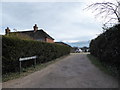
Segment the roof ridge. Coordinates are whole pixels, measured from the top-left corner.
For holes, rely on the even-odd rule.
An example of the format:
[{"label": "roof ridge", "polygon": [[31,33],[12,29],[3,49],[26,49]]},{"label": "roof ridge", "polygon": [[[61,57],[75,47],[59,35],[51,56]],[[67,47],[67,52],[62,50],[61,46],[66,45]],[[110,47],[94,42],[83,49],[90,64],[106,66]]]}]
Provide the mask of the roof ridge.
[{"label": "roof ridge", "polygon": [[[46,36],[44,37],[50,38],[54,40],[55,39],[50,36],[51,35],[46,34],[48,33],[46,32],[42,29],[39,29],[35,32],[42,32],[42,36]],[[11,32],[9,33],[26,33],[27,35],[27,32],[30,33],[34,32],[34,30],[26,30],[28,31],[23,31]]]}]

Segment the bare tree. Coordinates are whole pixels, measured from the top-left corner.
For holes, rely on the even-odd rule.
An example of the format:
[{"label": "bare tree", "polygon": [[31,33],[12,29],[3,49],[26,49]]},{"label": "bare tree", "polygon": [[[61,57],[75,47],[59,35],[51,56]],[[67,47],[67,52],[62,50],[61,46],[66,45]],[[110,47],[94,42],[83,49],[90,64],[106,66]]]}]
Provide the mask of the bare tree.
[{"label": "bare tree", "polygon": [[103,24],[105,25],[109,23],[113,23],[112,22],[113,19],[115,21],[116,19],[119,24],[120,22],[120,1],[115,0],[117,1],[115,3],[109,2],[95,3],[92,4],[87,7],[86,9],[93,9],[93,12],[98,11],[98,13],[94,16],[100,16],[105,19],[109,17],[109,19]]}]

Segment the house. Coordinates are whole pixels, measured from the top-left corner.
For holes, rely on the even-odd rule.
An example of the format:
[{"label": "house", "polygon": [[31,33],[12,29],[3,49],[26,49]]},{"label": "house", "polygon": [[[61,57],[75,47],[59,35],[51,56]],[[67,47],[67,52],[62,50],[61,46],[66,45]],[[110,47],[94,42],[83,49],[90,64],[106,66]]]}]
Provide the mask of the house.
[{"label": "house", "polygon": [[70,47],[71,47],[71,46],[63,42],[55,42],[56,44],[63,45]]},{"label": "house", "polygon": [[89,52],[89,47],[88,47],[85,46],[81,48],[82,52]]},{"label": "house", "polygon": [[10,32],[10,30],[7,26],[7,29],[5,29],[6,35],[8,35],[12,33],[17,33],[30,36],[32,38],[35,40],[44,42],[53,43],[54,43],[54,39],[43,30],[41,28],[39,31],[36,23],[34,27],[33,25],[33,30],[25,31],[21,31],[17,32],[19,31],[15,32]]},{"label": "house", "polygon": [[83,51],[79,48],[78,47],[75,51],[75,53],[79,53]]}]

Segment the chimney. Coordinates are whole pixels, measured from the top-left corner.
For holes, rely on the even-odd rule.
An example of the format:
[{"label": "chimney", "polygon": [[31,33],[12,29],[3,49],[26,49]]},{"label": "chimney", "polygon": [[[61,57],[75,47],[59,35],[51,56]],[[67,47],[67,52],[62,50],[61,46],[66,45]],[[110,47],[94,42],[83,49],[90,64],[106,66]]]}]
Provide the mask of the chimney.
[{"label": "chimney", "polygon": [[5,33],[7,36],[10,32],[10,30],[8,26],[6,30],[5,28]]},{"label": "chimney", "polygon": [[38,28],[36,23],[34,27],[33,25],[33,27],[35,33],[38,29]]}]

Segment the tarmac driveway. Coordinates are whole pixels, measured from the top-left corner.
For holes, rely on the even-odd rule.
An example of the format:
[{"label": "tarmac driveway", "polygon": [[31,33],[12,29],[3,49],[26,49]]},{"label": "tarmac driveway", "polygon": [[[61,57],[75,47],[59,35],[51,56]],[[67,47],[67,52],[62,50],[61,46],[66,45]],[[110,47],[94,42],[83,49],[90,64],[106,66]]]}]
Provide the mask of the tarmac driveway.
[{"label": "tarmac driveway", "polygon": [[41,70],[31,74],[25,77],[13,80],[6,82],[3,83],[3,88],[116,88],[118,87],[118,83],[117,79],[114,78],[104,73],[97,68],[92,64],[91,63],[86,56],[86,54],[82,54],[76,53],[74,54],[70,54],[70,55],[55,63],[50,65],[47,67]]}]

